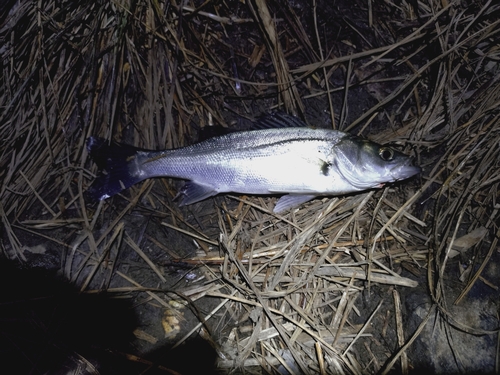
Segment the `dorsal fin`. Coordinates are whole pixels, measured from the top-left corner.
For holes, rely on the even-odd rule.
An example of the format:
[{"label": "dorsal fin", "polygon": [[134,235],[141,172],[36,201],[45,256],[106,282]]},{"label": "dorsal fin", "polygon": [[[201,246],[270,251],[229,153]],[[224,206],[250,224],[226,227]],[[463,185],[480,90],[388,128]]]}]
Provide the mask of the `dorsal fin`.
[{"label": "dorsal fin", "polygon": [[[307,124],[298,118],[281,111],[272,111],[274,112],[267,113],[260,116],[254,121],[250,127],[244,130],[248,131],[269,129],[284,128],[307,127],[309,126]],[[200,129],[198,133],[198,138],[197,142],[201,142],[208,139],[236,132],[243,131],[217,125],[212,125],[210,126],[206,126]]]},{"label": "dorsal fin", "polygon": [[303,127],[309,127],[306,123],[297,117],[293,116],[281,111],[273,111],[258,118],[256,122],[254,122],[250,130],[254,130],[271,129],[280,128]]}]

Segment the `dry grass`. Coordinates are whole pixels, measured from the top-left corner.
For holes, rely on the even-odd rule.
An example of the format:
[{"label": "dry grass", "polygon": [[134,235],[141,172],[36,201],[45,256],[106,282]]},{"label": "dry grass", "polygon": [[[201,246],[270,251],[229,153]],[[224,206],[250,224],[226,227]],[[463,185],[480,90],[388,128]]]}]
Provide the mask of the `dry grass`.
[{"label": "dry grass", "polygon": [[[343,1],[337,8],[314,2],[291,6],[288,2],[255,0],[217,3],[131,2],[118,0],[110,2],[72,2],[59,7],[56,2],[33,3],[22,0],[0,19],[2,69],[0,91],[0,213],[3,225],[2,249],[6,257],[26,260],[26,236],[51,243],[62,253],[64,275],[86,293],[100,290],[146,296],[161,309],[167,309],[176,292],[192,305],[203,298],[217,297],[219,302],[210,312],[197,312],[200,323],[176,343],[201,330],[219,353],[218,367],[248,371],[259,365],[274,374],[281,365],[292,373],[349,373],[388,372],[400,360],[402,373],[409,369],[405,351],[420,331],[405,333],[398,290],[417,286],[415,279],[401,276],[402,267],[417,274],[426,267],[433,304],[448,323],[472,333],[486,333],[478,327],[471,327],[449,312],[445,296],[446,274],[451,257],[475,253],[473,265],[455,302],[459,304],[477,281],[496,284],[480,276],[496,248],[499,236],[500,88],[500,6],[492,1],[477,1],[465,9],[456,1],[440,1],[414,2],[357,2],[363,16],[342,14]],[[120,197],[93,206],[85,202],[82,194],[96,173],[84,147],[87,136],[97,135],[148,148],[173,148],[194,141],[198,129],[212,124],[241,127],[243,120],[277,107],[306,118],[313,125],[322,124],[365,135],[381,143],[394,142],[413,154],[424,169],[419,187],[414,182],[354,196],[318,199],[282,216],[272,214],[274,198],[228,197],[181,211],[171,202],[176,190],[166,181],[146,182]],[[383,317],[383,302],[395,311],[387,324],[397,327],[396,348],[390,356],[372,353],[365,343],[370,358],[360,358],[354,349],[376,334],[370,321]],[[168,260],[201,267],[199,280],[183,286],[169,285],[161,261]],[[395,286],[388,295],[363,312],[359,296],[377,286]],[[122,253],[133,254],[153,272],[148,280],[128,273]],[[180,234],[191,248],[180,250],[155,234],[165,230]],[[145,244],[163,253],[163,259],[146,251]],[[333,21],[317,13],[316,9],[335,14]],[[148,229],[150,221],[163,224]],[[312,21],[306,24],[301,9]]]}]

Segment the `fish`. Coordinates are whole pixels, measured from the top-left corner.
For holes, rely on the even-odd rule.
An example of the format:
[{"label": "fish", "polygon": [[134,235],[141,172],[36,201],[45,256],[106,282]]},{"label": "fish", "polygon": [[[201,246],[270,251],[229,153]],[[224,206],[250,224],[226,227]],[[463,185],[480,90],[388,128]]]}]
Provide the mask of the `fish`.
[{"label": "fish", "polygon": [[386,184],[410,178],[421,171],[420,167],[415,166],[411,157],[392,148],[338,130],[310,128],[298,118],[282,113],[274,113],[263,117],[257,124],[255,129],[224,134],[181,148],[156,151],[136,148],[132,146],[107,141],[101,138],[88,137],[87,148],[91,157],[102,171],[87,190],[87,195],[94,200],[104,200],[144,180],[156,177],[167,177],[181,179],[186,181],[175,198],[181,206],[193,204],[221,193],[236,193],[250,195],[282,195],[273,209],[274,213],[280,213],[300,205],[316,197],[344,195],[382,187]]}]

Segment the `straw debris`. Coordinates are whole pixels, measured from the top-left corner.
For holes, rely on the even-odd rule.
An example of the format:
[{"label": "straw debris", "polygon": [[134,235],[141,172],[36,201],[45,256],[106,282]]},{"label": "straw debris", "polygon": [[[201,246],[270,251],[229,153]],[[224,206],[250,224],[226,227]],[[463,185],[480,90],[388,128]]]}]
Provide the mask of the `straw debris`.
[{"label": "straw debris", "polygon": [[[476,0],[467,6],[458,1],[395,2],[343,1],[334,3],[296,1],[162,2],[116,0],[109,2],[10,2],[1,6],[0,25],[2,72],[0,76],[0,217],[3,224],[1,246],[5,258],[28,264],[38,255],[29,251],[42,243],[58,259],[60,271],[81,293],[126,297],[150,323],[135,330],[138,351],[124,356],[137,365],[172,372],[170,365],[147,357],[163,342],[168,317],[174,324],[171,347],[186,345],[197,335],[212,348],[218,372],[355,374],[411,370],[412,360],[407,352],[435,312],[448,326],[473,334],[491,334],[497,331],[463,319],[455,310],[479,282],[494,292],[499,286],[487,271],[498,249],[500,138],[500,4]],[[272,213],[276,197],[223,196],[180,209],[174,201],[177,183],[163,178],[147,181],[114,198],[95,204],[85,200],[84,193],[98,172],[87,153],[86,140],[91,134],[148,149],[174,148],[195,142],[201,132],[221,128],[243,129],[260,114],[276,108],[301,117],[312,126],[332,127],[393,145],[414,156],[423,170],[421,178],[353,196],[320,198],[279,216]],[[410,313],[401,301],[410,288],[428,290],[431,298],[427,315],[415,331],[408,330],[403,321]],[[451,278],[458,267],[462,275]]]}]

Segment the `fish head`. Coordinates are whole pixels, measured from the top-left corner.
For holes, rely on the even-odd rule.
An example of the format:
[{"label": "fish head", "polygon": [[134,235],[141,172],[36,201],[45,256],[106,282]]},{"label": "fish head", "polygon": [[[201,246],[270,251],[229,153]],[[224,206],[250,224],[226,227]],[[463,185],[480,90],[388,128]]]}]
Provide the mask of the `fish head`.
[{"label": "fish head", "polygon": [[412,158],[388,146],[384,146],[361,138],[349,135],[345,137],[338,143],[334,149],[334,162],[338,170],[344,178],[352,186],[354,190],[364,190],[372,188],[380,188],[386,183],[394,182],[408,178],[420,172],[420,167],[413,165]]}]

